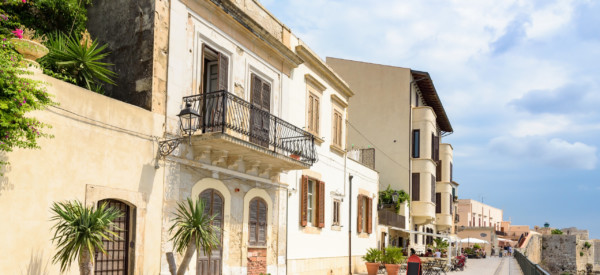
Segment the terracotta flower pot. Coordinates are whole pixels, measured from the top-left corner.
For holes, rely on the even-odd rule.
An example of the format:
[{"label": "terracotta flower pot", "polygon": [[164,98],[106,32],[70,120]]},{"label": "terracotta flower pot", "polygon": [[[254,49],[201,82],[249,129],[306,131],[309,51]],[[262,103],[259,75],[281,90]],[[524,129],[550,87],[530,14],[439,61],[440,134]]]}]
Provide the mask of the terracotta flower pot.
[{"label": "terracotta flower pot", "polygon": [[396,264],[385,264],[386,270],[388,275],[398,275],[400,267],[400,265]]},{"label": "terracotta flower pot", "polygon": [[290,157],[296,160],[300,160],[300,155],[296,154],[291,154]]},{"label": "terracotta flower pot", "polygon": [[33,64],[34,69],[41,71],[39,64],[35,60],[40,58],[44,56],[49,52],[48,48],[37,42],[25,39],[13,38],[10,40],[14,44],[15,50],[23,55],[25,60]]},{"label": "terracotta flower pot", "polygon": [[364,263],[366,264],[368,275],[376,275],[378,272],[379,267],[379,263],[375,263],[368,262]]}]

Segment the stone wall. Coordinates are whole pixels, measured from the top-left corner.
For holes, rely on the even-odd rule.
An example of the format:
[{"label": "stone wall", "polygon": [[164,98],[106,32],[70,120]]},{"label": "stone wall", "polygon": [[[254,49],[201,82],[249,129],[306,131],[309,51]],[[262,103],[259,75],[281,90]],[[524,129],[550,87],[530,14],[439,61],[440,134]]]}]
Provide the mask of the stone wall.
[{"label": "stone wall", "polygon": [[526,257],[532,262],[535,264],[540,264],[540,263],[542,259],[542,235],[536,234],[530,234],[527,238],[526,242],[527,242],[526,246],[521,250]]},{"label": "stone wall", "polygon": [[265,274],[267,271],[267,260],[266,262],[267,250],[264,248],[248,248],[248,275],[256,275]]},{"label": "stone wall", "polygon": [[168,32],[169,9],[167,0],[139,0],[135,1],[121,0],[108,1],[100,0],[94,0],[88,8],[88,29],[93,38],[98,40],[101,44],[108,44],[107,50],[110,51],[110,55],[102,61],[114,64],[113,69],[117,74],[115,81],[116,85],[105,85],[106,95],[125,102],[159,113],[164,114],[164,109],[166,93],[166,75],[168,47]]},{"label": "stone wall", "polygon": [[[590,271],[593,269],[594,259],[594,254],[595,248],[592,241],[585,239],[578,239],[577,244],[576,250],[577,268],[578,272],[585,272],[589,267]],[[590,265],[588,268],[588,264]]]},{"label": "stone wall", "polygon": [[577,249],[578,237],[571,235],[544,235],[542,238],[542,250],[541,265],[548,271],[553,274],[561,274],[565,272],[575,273],[577,269],[577,258],[579,254]]}]

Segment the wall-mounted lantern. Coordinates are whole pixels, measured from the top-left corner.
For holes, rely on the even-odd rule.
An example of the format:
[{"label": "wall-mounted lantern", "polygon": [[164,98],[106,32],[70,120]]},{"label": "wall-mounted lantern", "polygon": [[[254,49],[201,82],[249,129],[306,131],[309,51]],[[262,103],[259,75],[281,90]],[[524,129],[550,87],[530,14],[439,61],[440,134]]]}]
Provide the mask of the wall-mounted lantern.
[{"label": "wall-mounted lantern", "polygon": [[[197,111],[193,109],[190,102],[186,102],[185,108],[181,110],[178,116],[180,120],[180,126],[181,132],[183,136],[188,135],[191,144],[191,137],[193,133],[199,129],[201,115]],[[180,144],[184,137],[178,137],[176,138],[170,139],[159,142],[159,152],[162,157],[166,156],[171,154]]]}]

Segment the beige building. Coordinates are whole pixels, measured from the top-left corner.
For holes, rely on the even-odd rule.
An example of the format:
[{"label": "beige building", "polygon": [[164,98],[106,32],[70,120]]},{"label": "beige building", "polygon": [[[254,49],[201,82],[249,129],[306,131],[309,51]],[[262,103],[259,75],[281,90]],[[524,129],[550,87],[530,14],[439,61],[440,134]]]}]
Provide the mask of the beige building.
[{"label": "beige building", "polygon": [[433,236],[440,232],[450,233],[454,227],[453,212],[454,196],[457,184],[453,184],[452,173],[452,146],[441,143],[441,136],[454,132],[429,74],[424,72],[403,68],[335,58],[327,58],[327,63],[348,82],[355,95],[349,100],[349,111],[350,115],[348,137],[350,145],[356,148],[365,148],[374,147],[386,155],[376,158],[375,165],[380,174],[380,189],[404,190],[411,196],[410,207],[406,204],[401,207],[398,215],[388,213],[387,208],[379,211],[380,237],[380,247],[389,244],[414,248],[419,251],[424,251],[426,245],[433,242]]},{"label": "beige building", "polygon": [[[48,82],[60,105],[34,114],[52,127],[55,138],[41,140],[41,150],[17,150],[5,156],[12,164],[1,179],[0,212],[11,224],[0,229],[4,251],[12,256],[0,259],[0,270],[7,274],[18,274],[27,270],[38,270],[52,274],[58,274],[58,266],[49,263],[55,249],[50,240],[52,236],[49,208],[52,202],[77,199],[90,206],[106,201],[126,212],[126,217],[119,222],[122,237],[107,256],[97,255],[96,275],[119,267],[121,274],[170,274],[170,255],[173,251],[169,231],[177,203],[189,198],[207,200],[210,213],[217,216],[215,224],[222,228],[221,246],[210,255],[196,253],[187,274],[299,274],[364,272],[362,257],[367,248],[377,246],[376,215],[378,176],[376,170],[348,157],[346,130],[349,100],[353,94],[347,83],[256,1],[203,0],[199,1],[166,1],[142,0],[133,12],[116,2],[104,1],[90,8],[90,33],[111,47],[113,61],[119,74],[118,86],[109,88],[111,99],[40,74],[33,77]],[[180,122],[179,113],[186,109],[196,112],[199,117],[185,128]],[[104,14],[115,14],[115,20],[106,20]],[[175,254],[174,259],[178,264],[183,256]],[[74,265],[68,274],[78,273]],[[348,234],[353,244],[348,247]],[[326,248],[315,251],[320,244]]]},{"label": "beige building", "polygon": [[458,199],[458,212],[459,218],[457,224],[458,227],[491,227],[498,231],[502,231],[503,223],[503,210],[488,205],[471,199]]}]

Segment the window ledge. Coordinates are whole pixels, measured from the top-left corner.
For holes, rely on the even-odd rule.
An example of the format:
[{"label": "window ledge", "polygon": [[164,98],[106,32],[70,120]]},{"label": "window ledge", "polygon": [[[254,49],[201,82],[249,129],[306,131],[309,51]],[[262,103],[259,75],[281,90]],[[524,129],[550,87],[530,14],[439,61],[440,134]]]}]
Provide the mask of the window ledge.
[{"label": "window ledge", "polygon": [[342,149],[342,148],[336,145],[332,145],[334,144],[330,145],[330,149],[335,152],[342,155],[346,152]]},{"label": "window ledge", "polygon": [[332,225],[331,228],[331,230],[336,231],[341,231],[342,229],[343,228],[339,225]]},{"label": "window ledge", "polygon": [[363,232],[359,233],[358,234],[358,238],[369,238],[370,236],[370,234]]},{"label": "window ledge", "polygon": [[302,229],[302,232],[308,234],[319,234],[321,233],[321,229],[320,228],[308,225]]},{"label": "window ledge", "polygon": [[318,134],[311,132],[310,133],[314,135],[315,141],[315,142],[317,145],[321,145],[324,141],[324,139],[320,138],[318,135]]},{"label": "window ledge", "polygon": [[267,249],[267,246],[265,245],[248,245],[247,248],[256,249]]}]

